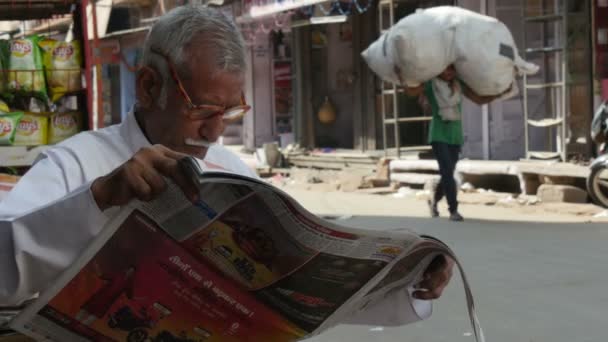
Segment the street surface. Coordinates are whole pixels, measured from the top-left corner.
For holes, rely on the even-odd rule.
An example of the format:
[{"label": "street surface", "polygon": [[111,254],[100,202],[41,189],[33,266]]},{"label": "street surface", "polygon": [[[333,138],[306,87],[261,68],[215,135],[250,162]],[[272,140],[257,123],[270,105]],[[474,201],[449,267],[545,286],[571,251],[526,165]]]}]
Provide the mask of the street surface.
[{"label": "street surface", "polygon": [[[574,215],[539,213],[507,208],[467,205],[460,208],[467,221],[460,223],[449,222],[446,218],[433,219],[427,218],[427,209],[424,202],[419,200],[347,193],[321,193],[287,188],[306,208],[318,214],[331,215],[354,215],[350,218],[344,217],[339,221],[350,226],[374,229],[393,229],[405,227],[436,236],[450,245],[464,264],[476,301],[478,314],[488,342],[604,342],[608,340],[608,227],[605,222],[585,223],[589,218]],[[307,342],[333,342],[350,341],[354,342],[385,341],[419,342],[423,341],[442,342],[474,341],[467,317],[464,295],[459,275],[455,274],[451,284],[442,298],[435,303],[433,316],[427,321],[399,328],[390,328],[359,326],[339,326]]]}]

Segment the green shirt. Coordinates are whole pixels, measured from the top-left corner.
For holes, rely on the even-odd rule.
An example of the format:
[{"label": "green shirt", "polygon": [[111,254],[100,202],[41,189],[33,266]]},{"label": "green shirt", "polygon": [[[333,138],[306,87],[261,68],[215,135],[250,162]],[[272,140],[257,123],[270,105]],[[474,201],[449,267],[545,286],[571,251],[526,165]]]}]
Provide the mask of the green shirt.
[{"label": "green shirt", "polygon": [[[429,143],[440,142],[455,145],[462,145],[464,141],[462,126],[462,120],[452,121],[446,121],[442,119],[439,113],[439,108],[433,89],[431,82],[426,82],[424,86],[424,92],[429,102],[432,112],[432,119],[429,131]],[[460,102],[459,109],[462,113],[462,105]]]}]

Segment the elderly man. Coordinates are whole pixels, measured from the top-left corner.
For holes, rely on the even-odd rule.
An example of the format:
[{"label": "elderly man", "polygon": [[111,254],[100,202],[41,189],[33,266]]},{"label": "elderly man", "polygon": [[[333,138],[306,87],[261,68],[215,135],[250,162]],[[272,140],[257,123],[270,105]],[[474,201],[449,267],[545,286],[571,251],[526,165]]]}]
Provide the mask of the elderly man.
[{"label": "elderly man", "polygon": [[[117,208],[135,198],[146,201],[154,198],[166,188],[165,177],[173,180],[189,198],[196,199],[195,188],[177,166],[177,161],[188,154],[197,157],[203,169],[215,168],[255,177],[254,173],[237,157],[214,143],[223,132],[225,121],[240,117],[250,108],[243,102],[244,73],[246,68],[244,43],[236,26],[218,11],[203,6],[193,7],[178,7],[162,17],[153,26],[144,44],[142,67],[136,77],[137,105],[121,124],[96,131],[82,133],[45,152],[0,206],[0,306],[16,304],[43,290],[59,273],[70,265],[84,248],[92,241]],[[444,261],[427,273],[427,279],[420,285],[427,290],[416,294],[423,299],[437,298],[450,279],[452,266]]]}]

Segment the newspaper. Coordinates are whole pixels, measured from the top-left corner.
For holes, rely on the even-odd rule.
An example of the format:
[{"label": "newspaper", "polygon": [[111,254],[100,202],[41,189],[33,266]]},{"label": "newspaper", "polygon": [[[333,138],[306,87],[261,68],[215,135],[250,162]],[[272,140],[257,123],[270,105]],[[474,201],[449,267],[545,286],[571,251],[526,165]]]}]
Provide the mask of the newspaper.
[{"label": "newspaper", "polygon": [[[135,201],[120,211],[74,264],[69,268],[33,303],[12,320],[10,327],[38,340],[51,341],[300,341],[341,323],[395,325],[415,322],[430,317],[431,302],[412,299],[413,285],[419,282],[426,268],[437,255],[444,254],[457,260],[451,250],[438,240],[408,231],[371,231],[343,227],[312,215],[285,193],[261,181],[230,173],[195,173],[202,199],[192,204],[174,184],[158,199],[147,203]],[[474,310],[473,299],[461,268],[472,327],[477,341],[484,341]]]}]

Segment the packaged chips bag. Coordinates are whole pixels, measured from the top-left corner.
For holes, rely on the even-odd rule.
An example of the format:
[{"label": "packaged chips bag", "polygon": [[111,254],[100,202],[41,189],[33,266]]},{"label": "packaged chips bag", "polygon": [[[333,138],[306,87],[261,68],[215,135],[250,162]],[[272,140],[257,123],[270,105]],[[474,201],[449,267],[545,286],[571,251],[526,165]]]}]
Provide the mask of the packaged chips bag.
[{"label": "packaged chips bag", "polygon": [[39,38],[36,34],[22,39],[15,39],[10,41],[9,47],[10,51],[9,58],[8,84],[7,85],[9,91],[17,93],[21,93],[35,96],[46,101],[47,96],[42,59],[40,48],[38,44]]},{"label": "packaged chips bag", "polygon": [[77,112],[67,112],[65,113],[56,113],[51,115],[50,122],[48,137],[48,143],[53,144],[57,143],[76,134],[82,130],[82,120],[81,113]]},{"label": "packaged chips bag", "polygon": [[17,126],[13,145],[26,146],[35,146],[47,144],[49,116],[38,113],[31,113],[25,112]]},{"label": "packaged chips bag", "polygon": [[0,114],[0,145],[12,145],[13,143],[16,131],[19,121],[24,114],[21,112],[12,112],[14,113]]},{"label": "packaged chips bag", "polygon": [[39,44],[43,52],[43,62],[45,69],[47,83],[52,102],[55,102],[66,93],[76,91],[82,89],[81,76],[82,55],[80,42],[76,40],[69,42],[59,41],[52,39],[44,39]]},{"label": "packaged chips bag", "polygon": [[0,114],[5,114],[9,112],[10,111],[8,106],[4,101],[0,100]]},{"label": "packaged chips bag", "polygon": [[9,45],[8,40],[4,40],[0,39],[0,95],[5,96],[7,78],[8,76],[7,71],[8,67]]}]

